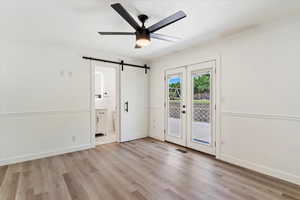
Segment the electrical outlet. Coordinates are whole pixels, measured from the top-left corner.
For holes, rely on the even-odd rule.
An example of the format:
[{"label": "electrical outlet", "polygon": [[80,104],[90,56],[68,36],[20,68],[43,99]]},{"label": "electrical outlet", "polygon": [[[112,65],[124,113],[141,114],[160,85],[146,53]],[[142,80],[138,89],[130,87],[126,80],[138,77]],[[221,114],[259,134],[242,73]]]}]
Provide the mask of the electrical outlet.
[{"label": "electrical outlet", "polygon": [[72,140],[74,144],[76,141],[76,136],[72,136]]},{"label": "electrical outlet", "polygon": [[154,118],[152,125],[153,128],[156,128],[156,120]]},{"label": "electrical outlet", "polygon": [[59,75],[60,73],[60,77],[64,77],[65,72],[63,71],[65,70],[60,70]]}]

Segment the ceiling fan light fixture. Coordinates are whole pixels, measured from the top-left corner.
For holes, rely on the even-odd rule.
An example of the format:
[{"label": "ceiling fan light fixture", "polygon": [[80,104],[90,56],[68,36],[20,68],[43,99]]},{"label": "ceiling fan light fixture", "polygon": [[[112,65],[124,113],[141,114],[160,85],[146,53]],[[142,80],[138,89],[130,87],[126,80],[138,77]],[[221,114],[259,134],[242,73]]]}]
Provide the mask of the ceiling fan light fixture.
[{"label": "ceiling fan light fixture", "polygon": [[150,33],[146,30],[141,31],[143,32],[137,32],[136,37],[136,45],[140,47],[143,47],[149,45],[151,42],[150,37]]},{"label": "ceiling fan light fixture", "polygon": [[151,39],[147,39],[141,38],[142,39],[138,39],[136,42],[137,45],[141,47],[143,47],[149,45],[151,43],[150,40]]}]

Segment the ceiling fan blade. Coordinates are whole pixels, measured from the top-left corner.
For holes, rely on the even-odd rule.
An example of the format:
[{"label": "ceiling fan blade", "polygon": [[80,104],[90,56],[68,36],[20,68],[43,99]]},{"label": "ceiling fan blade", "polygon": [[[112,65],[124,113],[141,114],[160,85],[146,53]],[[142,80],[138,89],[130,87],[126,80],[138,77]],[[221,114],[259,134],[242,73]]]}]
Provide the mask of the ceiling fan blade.
[{"label": "ceiling fan blade", "polygon": [[186,15],[183,11],[179,11],[174,14],[164,19],[153,25],[148,28],[148,31],[149,29],[150,33],[152,33],[159,30],[159,29],[164,28],[164,27],[169,25],[177,21],[186,17]]},{"label": "ceiling fan blade", "polygon": [[176,42],[182,39],[180,39],[180,38],[172,36],[164,35],[163,34],[151,33],[150,36],[151,38],[167,41],[172,42]]},{"label": "ceiling fan blade", "polygon": [[135,35],[135,33],[133,32],[97,32],[101,35]]},{"label": "ceiling fan blade", "polygon": [[140,29],[140,26],[139,25],[134,19],[125,9],[120,3],[115,3],[117,4],[113,4],[110,6],[124,18],[122,19],[124,19],[136,30]]}]

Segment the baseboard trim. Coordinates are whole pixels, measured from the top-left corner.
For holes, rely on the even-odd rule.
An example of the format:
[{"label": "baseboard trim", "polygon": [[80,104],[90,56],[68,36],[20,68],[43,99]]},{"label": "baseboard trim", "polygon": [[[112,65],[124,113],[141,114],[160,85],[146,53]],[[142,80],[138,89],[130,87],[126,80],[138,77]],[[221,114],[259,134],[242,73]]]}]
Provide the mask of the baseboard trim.
[{"label": "baseboard trim", "polygon": [[139,137],[135,137],[128,139],[124,140],[123,138],[123,141],[121,137],[120,143],[133,141],[136,140],[146,138],[150,136],[146,135],[145,136]]},{"label": "baseboard trim", "polygon": [[89,149],[93,147],[91,144],[86,144],[88,145],[83,145],[72,147],[67,148],[63,149],[59,149],[57,150],[44,152],[40,153],[23,155],[24,156],[18,156],[10,158],[4,159],[5,160],[0,160],[0,166],[8,165],[33,160],[50,157],[63,154],[68,153]]},{"label": "baseboard trim", "polygon": [[104,136],[103,136],[99,138],[100,139],[96,138],[96,142],[95,144],[96,146],[99,145],[112,143],[117,142],[117,137],[115,134],[114,137]]},{"label": "baseboard trim", "polygon": [[273,169],[265,166],[249,162],[249,161],[242,160],[228,155],[220,155],[219,160],[220,160],[248,169],[264,174],[289,182],[299,185],[300,185],[300,177],[289,173],[284,172],[280,170]]},{"label": "baseboard trim", "polygon": [[163,141],[166,141],[162,138],[158,136],[153,135],[149,135],[148,137],[161,141],[165,142]]}]

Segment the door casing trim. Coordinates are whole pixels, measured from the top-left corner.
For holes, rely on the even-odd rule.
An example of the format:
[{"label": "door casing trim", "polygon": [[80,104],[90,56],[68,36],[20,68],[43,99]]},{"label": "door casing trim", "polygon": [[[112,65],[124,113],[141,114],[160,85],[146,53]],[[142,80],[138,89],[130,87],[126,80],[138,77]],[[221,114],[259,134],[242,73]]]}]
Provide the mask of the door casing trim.
[{"label": "door casing trim", "polygon": [[[221,78],[220,80],[221,74],[221,56],[219,55],[211,55],[213,56],[208,56],[201,58],[200,58],[195,62],[175,67],[166,67],[164,70],[164,78],[166,77],[166,71],[173,69],[175,69],[189,66],[208,62],[214,62],[215,64],[215,107],[216,105],[215,116],[215,155],[217,159],[221,159],[221,146],[222,142],[221,127],[221,94],[222,96],[221,89]],[[165,141],[166,132],[165,132],[167,125],[166,117],[167,111],[166,113],[166,108],[165,106],[163,107],[164,111],[164,135],[163,140]],[[164,105],[166,102],[166,83],[165,78],[164,81]]]}]

